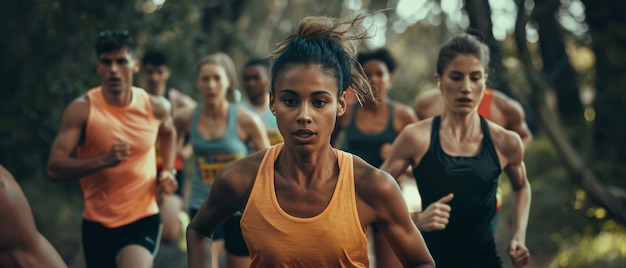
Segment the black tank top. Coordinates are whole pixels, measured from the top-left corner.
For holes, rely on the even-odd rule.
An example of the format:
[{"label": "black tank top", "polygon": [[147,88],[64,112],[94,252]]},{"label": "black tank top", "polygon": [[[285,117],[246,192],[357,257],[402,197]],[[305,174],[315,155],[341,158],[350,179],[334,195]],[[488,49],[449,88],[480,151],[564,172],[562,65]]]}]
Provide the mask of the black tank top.
[{"label": "black tank top", "polygon": [[380,155],[381,146],[387,143],[391,144],[397,136],[397,134],[394,128],[394,122],[393,105],[389,100],[388,105],[389,114],[387,127],[382,132],[373,134],[363,133],[356,125],[356,119],[359,108],[358,104],[354,103],[354,113],[351,118],[348,126],[345,131],[344,144],[343,142],[342,150],[349,152],[360,157],[374,167],[378,168],[382,165],[383,161]]},{"label": "black tank top", "polygon": [[449,222],[445,230],[422,233],[430,251],[438,267],[501,267],[502,263],[497,253],[490,223],[495,213],[496,193],[498,178],[501,173],[500,162],[490,135],[487,122],[484,118],[480,117],[480,121],[483,137],[480,151],[477,155],[469,157],[449,155],[443,151],[439,138],[440,116],[435,116],[432,122],[431,142],[428,150],[417,166],[413,170],[421,195],[424,208],[450,193],[454,193],[454,197],[448,204],[452,207]]}]

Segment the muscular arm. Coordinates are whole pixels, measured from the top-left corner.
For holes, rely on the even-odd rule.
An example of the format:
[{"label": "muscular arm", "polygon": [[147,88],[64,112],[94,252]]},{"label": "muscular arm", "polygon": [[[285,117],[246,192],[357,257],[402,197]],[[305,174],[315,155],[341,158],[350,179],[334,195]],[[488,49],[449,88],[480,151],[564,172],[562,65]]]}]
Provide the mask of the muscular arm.
[{"label": "muscular arm", "polygon": [[120,152],[112,150],[109,154],[83,159],[77,159],[70,156],[71,152],[75,149],[84,133],[83,133],[89,112],[89,104],[87,99],[83,96],[70,104],[64,113],[59,131],[52,145],[49,157],[47,171],[49,178],[55,182],[78,178],[107,167],[117,164],[123,157]]},{"label": "muscular arm", "polygon": [[160,121],[158,132],[161,152],[160,152],[163,157],[163,164],[164,170],[169,170],[170,167],[173,167],[174,159],[176,151],[176,132],[171,114],[171,106],[167,98],[151,96],[151,101],[155,118]]},{"label": "muscular arm", "polygon": [[[193,111],[197,104],[195,100],[189,96],[175,89],[172,89],[169,94],[172,104],[173,118],[175,118],[179,113]],[[188,131],[183,131],[176,126],[177,136],[177,153],[184,159],[188,159],[193,153],[192,147],[190,143],[185,143],[185,136]]]},{"label": "muscular arm", "polygon": [[398,186],[391,176],[383,172],[377,171],[371,171],[373,174],[371,179],[364,179],[356,186],[359,197],[366,203],[373,213],[376,225],[385,237],[399,260],[403,263],[404,267],[434,267],[434,262],[420,233],[410,218],[408,213],[408,209]]},{"label": "muscular arm", "polygon": [[0,255],[0,267],[12,267],[16,265],[20,267],[66,267],[58,253],[46,239],[37,231],[30,207],[22,191],[12,176],[7,170],[0,166],[0,216]]},{"label": "muscular arm", "polygon": [[160,188],[164,194],[169,194],[175,191],[178,187],[177,182],[170,170],[174,165],[174,159],[176,151],[176,132],[171,114],[171,104],[163,97],[150,96],[154,117],[160,121],[158,132],[159,147],[161,151],[162,161],[162,170],[158,181]]},{"label": "muscular arm", "polygon": [[416,164],[414,160],[418,155],[420,159],[426,151],[427,147],[423,145],[428,143],[420,140],[418,134],[424,132],[423,130],[419,130],[424,127],[417,124],[413,124],[404,128],[400,133],[394,142],[388,155],[388,157],[383,163],[380,168],[382,170],[389,173],[391,175],[397,180],[410,166]]},{"label": "muscular arm", "polygon": [[531,188],[526,175],[526,171],[523,159],[524,151],[522,142],[518,135],[511,131],[502,130],[504,133],[496,145],[501,151],[507,161],[504,170],[509,178],[512,189],[512,226],[513,235],[509,247],[509,255],[517,268],[523,266],[530,260],[530,255],[525,245],[526,233],[530,207],[531,201]]},{"label": "muscular arm", "polygon": [[245,140],[250,140],[257,151],[263,149],[270,147],[269,141],[265,127],[261,119],[258,115],[251,113],[240,107],[239,110],[241,121],[241,127],[244,133]]},{"label": "muscular arm", "polygon": [[191,97],[175,89],[171,89],[169,95],[170,93],[170,97],[172,104],[172,110],[175,112],[180,109],[189,108],[193,109],[198,104]]},{"label": "muscular arm", "polygon": [[[251,161],[249,157],[226,167],[218,174],[212,186],[210,193],[187,228],[188,264],[190,268],[211,266],[211,249],[213,232],[227,219],[237,211],[243,209],[253,182],[252,178],[255,174],[261,159],[259,158]],[[208,249],[204,246],[203,241],[208,236]],[[249,164],[256,161],[256,164]]]},{"label": "muscular arm", "polygon": [[520,137],[523,143],[524,148],[528,148],[533,139],[533,136],[525,120],[525,114],[523,108],[520,103],[510,98],[499,92],[494,94],[494,95],[498,105],[503,114],[506,119],[506,124],[504,127],[509,130],[516,132]]}]

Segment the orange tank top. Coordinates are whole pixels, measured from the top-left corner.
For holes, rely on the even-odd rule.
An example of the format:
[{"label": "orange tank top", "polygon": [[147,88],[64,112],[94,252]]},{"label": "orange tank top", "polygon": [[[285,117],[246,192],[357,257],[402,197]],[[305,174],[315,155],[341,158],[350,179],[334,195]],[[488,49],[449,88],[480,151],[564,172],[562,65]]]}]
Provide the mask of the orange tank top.
[{"label": "orange tank top", "polygon": [[478,110],[479,115],[483,117],[488,120],[490,119],[490,110],[493,97],[493,89],[489,88],[486,88],[482,99],[479,105]]},{"label": "orange tank top", "polygon": [[89,112],[83,144],[77,148],[78,158],[90,158],[107,154],[114,143],[125,141],[129,144],[130,153],[128,159],[115,166],[102,169],[81,178],[80,183],[84,198],[84,212],[83,217],[87,220],[97,222],[109,228],[113,228],[125,225],[147,216],[159,213],[156,201],[156,159],[154,146],[157,136],[159,122],[154,118],[149,96],[143,89],[132,87],[132,100],[129,105],[123,107],[111,106],[104,99],[101,87],[97,87],[89,90],[87,94],[89,103]]},{"label": "orange tank top", "polygon": [[252,263],[250,267],[368,267],[368,260],[367,239],[361,226],[356,207],[356,196],[354,183],[353,162],[352,155],[337,149],[340,171],[337,183],[330,202],[323,212],[311,218],[300,218],[292,216],[283,211],[277,200],[274,184],[274,163],[284,144],[280,143],[268,149],[261,164],[241,220],[242,233],[250,252]]}]

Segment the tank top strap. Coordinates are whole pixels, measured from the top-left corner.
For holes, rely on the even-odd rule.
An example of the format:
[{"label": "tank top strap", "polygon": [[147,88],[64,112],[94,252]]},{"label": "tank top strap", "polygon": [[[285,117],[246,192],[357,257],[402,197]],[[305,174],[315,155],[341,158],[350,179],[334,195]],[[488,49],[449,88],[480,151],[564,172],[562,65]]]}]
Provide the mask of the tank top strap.
[{"label": "tank top strap", "polygon": [[441,123],[441,117],[440,115],[436,115],[438,116],[433,117],[431,129],[431,142],[429,143],[433,144],[434,142],[438,142],[439,137],[438,137],[440,125]]},{"label": "tank top strap", "polygon": [[388,98],[387,103],[389,113],[388,122],[388,126],[386,130],[386,131],[390,131],[395,134],[394,125],[394,108],[392,102]]},{"label": "tank top strap", "polygon": [[490,156],[495,157],[492,159],[498,159],[497,153],[490,132],[487,120],[482,116],[479,116],[480,118],[481,129],[483,133],[483,141],[482,141],[484,150],[483,148],[482,152],[484,152],[490,154]]},{"label": "tank top strap", "polygon": [[228,121],[227,130],[225,134],[226,135],[235,135],[232,137],[238,137],[237,132],[237,118],[238,108],[236,104],[230,103],[229,104]]},{"label": "tank top strap", "polygon": [[203,106],[203,103],[199,103],[193,111],[192,116],[191,123],[191,127],[190,136],[195,139],[199,138],[199,136],[197,128],[199,116],[199,114]]}]

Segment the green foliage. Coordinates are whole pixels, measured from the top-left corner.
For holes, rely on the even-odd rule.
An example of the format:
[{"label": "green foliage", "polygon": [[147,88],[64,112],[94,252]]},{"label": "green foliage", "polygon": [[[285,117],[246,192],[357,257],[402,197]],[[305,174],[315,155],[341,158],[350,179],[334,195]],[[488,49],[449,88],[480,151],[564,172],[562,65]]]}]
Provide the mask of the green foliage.
[{"label": "green foliage", "polygon": [[[532,203],[527,233],[526,244],[530,250],[534,260],[533,267],[622,267],[626,261],[626,229],[608,218],[605,210],[593,204],[587,197],[586,193],[577,186],[573,185],[550,143],[546,137],[538,135],[526,153],[525,158],[527,173],[532,189]],[[510,186],[504,175],[501,181],[504,199],[499,231],[497,237],[500,250],[504,250],[510,239]],[[506,259],[505,253],[501,251],[501,255]]]}]

